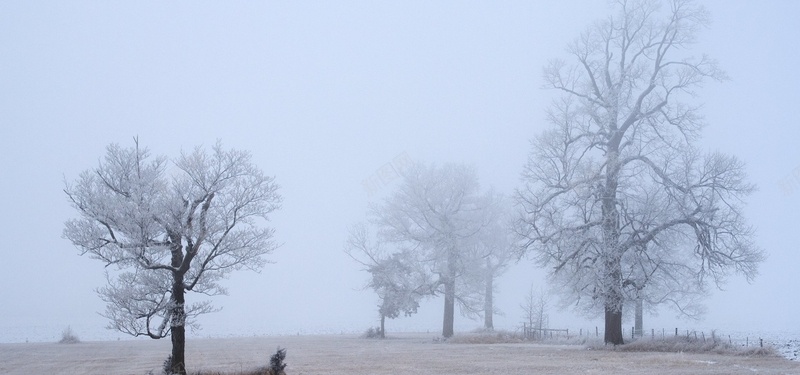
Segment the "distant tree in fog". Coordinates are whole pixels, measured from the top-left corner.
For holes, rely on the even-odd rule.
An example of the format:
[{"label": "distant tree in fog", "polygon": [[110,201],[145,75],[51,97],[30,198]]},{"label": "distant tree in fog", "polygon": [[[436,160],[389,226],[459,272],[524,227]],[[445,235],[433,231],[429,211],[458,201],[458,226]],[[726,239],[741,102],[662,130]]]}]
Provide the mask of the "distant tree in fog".
[{"label": "distant tree in fog", "polygon": [[381,204],[373,208],[370,213],[371,221],[376,227],[382,239],[399,247],[413,250],[416,255],[437,278],[436,282],[445,299],[442,336],[450,338],[453,334],[454,314],[456,303],[464,314],[479,314],[482,308],[481,287],[476,288],[475,279],[484,279],[474,271],[485,265],[485,259],[475,245],[481,232],[497,220],[499,197],[490,191],[482,193],[474,169],[463,164],[447,164],[440,167],[416,163],[405,170],[402,181],[398,189]]},{"label": "distant tree in fog", "polygon": [[509,229],[509,218],[510,208],[506,203],[506,199],[498,198],[492,208],[496,212],[487,212],[487,216],[495,219],[487,224],[477,235],[473,244],[478,258],[484,260],[476,263],[481,267],[475,271],[477,275],[481,275],[480,281],[483,285],[483,292],[481,296],[483,300],[483,306],[484,330],[494,330],[493,316],[498,312],[494,304],[494,295],[496,291],[496,279],[504,274],[514,256],[514,239],[512,233]]},{"label": "distant tree in fog", "polygon": [[655,303],[669,302],[681,310],[710,280],[718,285],[734,270],[751,280],[764,256],[753,242],[753,229],[744,221],[742,205],[754,187],[746,181],[744,164],[733,157],[719,153],[703,154],[696,145],[703,124],[698,105],[691,102],[695,90],[707,79],[722,80],[726,78],[713,59],[689,56],[687,51],[708,19],[704,8],[688,0],[652,1],[616,1],[617,14],[593,25],[568,47],[572,63],[554,59],[544,71],[545,85],[563,94],[547,111],[552,127],[536,138],[523,173],[523,184],[516,196],[520,214],[516,229],[523,243],[522,252],[533,252],[541,265],[549,267],[551,281],[561,289],[564,299],[605,316],[605,342],[622,345],[622,307],[639,295]]},{"label": "distant tree in fog", "polygon": [[146,148],[140,148],[137,139],[133,148],[123,148],[115,144],[108,145],[105,157],[97,167],[83,172],[75,182],[66,184],[65,193],[80,216],[65,223],[64,236],[80,249],[80,253],[102,261],[108,269],[108,285],[97,291],[107,305],[105,316],[110,319],[110,327],[134,336],[146,336],[156,339],[171,336],[172,346],[170,369],[172,373],[185,374],[185,326],[193,324],[194,317],[214,310],[209,302],[185,303],[185,293],[192,292],[208,295],[226,294],[219,282],[234,270],[260,268],[265,262],[263,255],[271,253],[277,247],[272,240],[274,230],[266,226],[268,215],[279,207],[281,201],[274,178],[267,176],[252,163],[249,153],[235,150],[224,150],[218,142],[209,152],[199,147],[171,161],[164,157],[152,157]]},{"label": "distant tree in fog", "polygon": [[401,315],[409,316],[417,312],[421,299],[434,294],[436,286],[430,275],[422,266],[421,262],[415,258],[415,254],[407,249],[391,251],[390,247],[376,239],[370,234],[367,227],[363,224],[359,224],[352,227],[344,251],[353,259],[365,267],[366,271],[370,274],[370,279],[366,286],[374,290],[381,300],[378,309],[380,320],[380,327],[379,336],[385,339],[385,318],[394,319]]}]

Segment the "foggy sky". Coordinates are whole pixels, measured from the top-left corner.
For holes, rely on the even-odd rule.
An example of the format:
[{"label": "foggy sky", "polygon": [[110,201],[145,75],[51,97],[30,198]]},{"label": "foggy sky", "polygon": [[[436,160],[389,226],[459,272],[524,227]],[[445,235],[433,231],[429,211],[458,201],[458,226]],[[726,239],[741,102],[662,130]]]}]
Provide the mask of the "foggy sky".
[{"label": "foggy sky", "polygon": [[[610,14],[603,1],[575,0],[557,2],[342,2],[0,2],[0,198],[0,342],[24,339],[27,331],[50,330],[55,338],[67,324],[90,337],[107,321],[96,313],[106,308],[93,290],[105,284],[103,263],[84,257],[61,235],[64,221],[76,215],[61,189],[82,171],[96,166],[110,142],[131,146],[134,135],[155,154],[174,156],[197,145],[211,145],[219,138],[226,147],[251,151],[255,163],[280,184],[285,204],[271,219],[280,246],[261,273],[238,272],[225,283],[231,294],[213,299],[224,310],[200,318],[203,330],[189,335],[328,333],[360,331],[377,323],[376,295],[362,287],[368,275],[341,251],[349,225],[365,219],[368,206],[390,193],[398,181],[381,172],[398,157],[429,163],[463,162],[476,164],[482,185],[510,195],[519,184],[519,176],[530,149],[529,140],[548,127],[544,110],[559,93],[542,89],[541,71],[549,59],[568,58],[564,48],[595,20]],[[751,196],[746,212],[768,257],[752,285],[735,276],[708,300],[709,312],[703,321],[676,320],[670,310],[644,320],[646,328],[694,327],[736,330],[800,330],[796,321],[800,308],[795,295],[800,283],[800,255],[796,240],[800,218],[800,76],[797,69],[800,2],[716,1],[705,2],[714,20],[692,52],[716,58],[732,79],[725,83],[707,82],[697,94],[708,123],[700,146],[734,155],[746,162],[750,178],[760,189]],[[520,303],[531,284],[542,286],[544,271],[525,258],[498,281],[497,305],[506,314],[495,318],[496,328],[514,329],[521,321]],[[441,330],[442,300],[438,298],[425,303],[417,316],[387,322],[387,330]],[[574,329],[592,327],[601,321],[550,310],[551,327]],[[456,331],[481,327],[481,322],[456,316]],[[98,330],[108,339],[122,335]]]}]

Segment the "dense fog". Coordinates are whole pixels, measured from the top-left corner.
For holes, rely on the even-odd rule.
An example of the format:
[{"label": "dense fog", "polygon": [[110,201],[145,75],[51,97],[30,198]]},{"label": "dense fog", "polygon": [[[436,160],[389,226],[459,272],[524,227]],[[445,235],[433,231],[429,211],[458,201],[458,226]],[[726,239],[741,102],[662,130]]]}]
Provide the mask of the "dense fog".
[{"label": "dense fog", "polygon": [[[212,147],[216,142],[252,153],[252,161],[281,187],[282,208],[269,215],[278,246],[260,273],[243,270],[222,281],[229,295],[210,298],[221,311],[199,317],[201,329],[188,332],[189,337],[362,332],[379,324],[377,295],[365,287],[369,274],[344,251],[350,228],[399,188],[402,170],[411,162],[440,165],[457,162],[473,166],[481,188],[510,196],[521,186],[520,177],[531,150],[530,140],[549,127],[546,110],[559,93],[544,89],[543,70],[550,60],[568,58],[567,48],[590,24],[609,15],[605,2],[574,0],[548,4],[526,1],[504,3],[414,2],[277,3],[115,2],[10,2],[0,5],[0,136],[3,208],[0,221],[0,342],[55,341],[67,325],[85,340],[129,338],[105,327],[109,321],[98,314],[106,307],[94,291],[106,284],[103,263],[78,255],[78,250],[62,235],[65,221],[77,216],[64,193],[65,184],[99,163],[109,143],[132,147],[135,137],[154,154],[175,158],[197,146]],[[671,309],[645,315],[644,329],[721,329],[731,331],[798,331],[796,320],[800,307],[791,293],[800,285],[796,233],[800,217],[800,119],[796,41],[800,4],[788,2],[704,1],[712,21],[686,54],[709,54],[731,78],[720,82],[709,80],[693,91],[706,123],[698,145],[705,151],[720,151],[743,160],[749,181],[759,188],[746,200],[745,215],[756,231],[755,242],[768,254],[752,284],[734,274],[704,301],[708,312],[699,320],[678,319]],[[514,331],[522,325],[524,301],[531,288],[547,288],[544,271],[526,254],[496,280],[494,328]],[[387,331],[441,333],[443,298],[423,298],[416,315],[388,320]],[[557,295],[551,297],[548,322],[552,328],[589,329],[603,325],[602,316],[586,317],[568,306],[560,310]],[[455,313],[455,332],[479,329],[484,322]],[[630,330],[634,319],[626,313],[622,326]]]}]

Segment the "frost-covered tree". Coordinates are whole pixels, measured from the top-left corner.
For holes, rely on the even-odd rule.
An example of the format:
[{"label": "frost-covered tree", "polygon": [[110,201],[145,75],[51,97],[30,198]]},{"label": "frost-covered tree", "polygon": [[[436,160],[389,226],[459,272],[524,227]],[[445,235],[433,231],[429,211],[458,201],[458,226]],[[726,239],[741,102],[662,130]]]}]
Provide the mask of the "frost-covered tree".
[{"label": "frost-covered tree", "polygon": [[[484,330],[494,330],[493,317],[497,312],[494,303],[494,297],[496,290],[495,280],[504,273],[513,257],[514,243],[512,233],[509,229],[509,217],[510,207],[506,204],[507,200],[498,197],[494,206],[488,206],[486,216],[495,219],[489,222],[478,234],[473,244],[476,257],[483,260],[475,263],[481,268],[475,271],[477,275],[481,275],[479,281],[483,283],[483,292],[480,296],[483,300],[483,306]],[[498,210],[491,213],[491,209]]]},{"label": "frost-covered tree", "polygon": [[522,252],[533,252],[541,264],[549,267],[552,282],[560,287],[566,300],[605,316],[605,342],[622,345],[622,308],[639,291],[655,302],[668,301],[681,308],[693,302],[692,296],[711,280],[719,285],[734,270],[752,279],[764,254],[753,244],[751,227],[746,224],[742,212],[743,199],[755,188],[746,181],[743,162],[721,153],[703,154],[696,147],[703,121],[693,100],[694,92],[706,79],[721,80],[727,78],[712,59],[687,54],[700,28],[706,24],[706,10],[688,0],[652,1],[616,1],[616,5],[617,14],[593,25],[570,46],[571,63],[555,59],[544,71],[546,86],[563,94],[547,112],[553,127],[536,138],[523,173],[523,184],[516,197],[521,214],[516,230],[523,241]]},{"label": "frost-covered tree", "polygon": [[439,167],[416,163],[405,170],[402,182],[396,191],[380,205],[373,208],[370,213],[372,223],[378,228],[379,235],[386,241],[402,248],[412,249],[436,277],[444,298],[443,337],[453,336],[454,313],[456,304],[460,305],[462,313],[475,314],[481,311],[481,290],[473,288],[475,278],[482,279],[474,271],[478,262],[483,263],[483,259],[477,256],[474,244],[482,230],[495,220],[497,197],[493,192],[481,192],[476,173],[473,168],[459,164],[447,164]]},{"label": "frost-covered tree", "polygon": [[209,152],[199,147],[171,161],[164,157],[154,157],[136,141],[133,148],[124,148],[112,143],[97,167],[84,172],[72,183],[66,185],[65,192],[80,217],[66,222],[63,234],[84,254],[101,261],[108,267],[108,285],[97,291],[107,305],[105,315],[110,321],[110,328],[135,336],[147,336],[156,340],[171,336],[172,348],[170,372],[185,374],[185,326],[193,324],[196,315],[214,311],[209,302],[200,301],[187,304],[185,296],[187,292],[209,295],[226,294],[219,282],[234,270],[260,268],[265,262],[263,256],[272,252],[276,246],[272,239],[274,230],[265,225],[269,214],[279,208],[281,200],[273,177],[267,176],[252,163],[249,152],[226,150],[218,143]]},{"label": "frost-covered tree", "polygon": [[364,266],[370,277],[366,287],[374,290],[381,300],[378,308],[380,323],[380,337],[385,339],[385,318],[394,319],[402,315],[411,316],[417,312],[421,299],[434,294],[436,286],[429,273],[422,267],[422,263],[415,258],[415,254],[407,249],[401,250],[394,249],[373,237],[364,224],[359,224],[352,227],[344,251],[353,259]]}]

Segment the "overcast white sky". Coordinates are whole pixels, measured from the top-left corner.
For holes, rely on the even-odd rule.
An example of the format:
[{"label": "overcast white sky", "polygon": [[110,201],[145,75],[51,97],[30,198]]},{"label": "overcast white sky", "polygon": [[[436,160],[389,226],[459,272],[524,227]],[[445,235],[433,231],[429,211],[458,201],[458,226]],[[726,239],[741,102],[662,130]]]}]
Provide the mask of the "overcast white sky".
[{"label": "overcast white sky", "polygon": [[[262,273],[236,273],[227,283],[231,295],[214,299],[223,312],[202,317],[203,335],[360,331],[377,322],[374,293],[359,290],[367,275],[341,251],[348,225],[364,219],[367,206],[392,190],[395,180],[369,192],[362,184],[399,155],[422,162],[475,162],[483,185],[510,194],[517,185],[531,138],[546,127],[544,109],[557,93],[540,89],[542,69],[548,59],[566,57],[565,47],[593,21],[609,14],[604,1],[571,0],[567,1],[452,2],[448,1],[337,2],[83,1],[7,1],[0,4],[0,208],[0,342],[55,338],[67,324],[89,338],[115,338],[114,332],[104,332],[105,319],[96,314],[105,307],[93,291],[104,283],[102,263],[81,256],[61,235],[64,221],[75,215],[62,192],[64,179],[73,180],[81,171],[96,165],[109,142],[131,145],[135,135],[156,154],[175,156],[182,150],[222,140],[226,146],[251,151],[257,164],[281,184],[284,208],[272,217],[280,247]],[[800,222],[800,124],[798,48],[800,1],[706,1],[714,21],[694,50],[716,58],[733,79],[728,83],[709,83],[698,93],[708,121],[702,147],[737,155],[747,163],[750,177],[761,189],[750,198],[748,217],[758,229],[758,242],[770,255],[752,286],[737,277],[708,300],[709,313],[702,322],[675,321],[670,311],[645,321],[646,328],[699,327],[745,330],[800,330],[798,226]],[[521,320],[520,302],[531,283],[541,283],[543,272],[524,259],[499,281],[498,305],[506,314],[495,319],[497,328],[514,329]],[[437,299],[424,304],[418,316],[389,322],[387,330],[441,330],[442,301]],[[576,329],[600,323],[551,310],[551,326]],[[465,331],[481,323],[458,317],[456,327]]]}]

